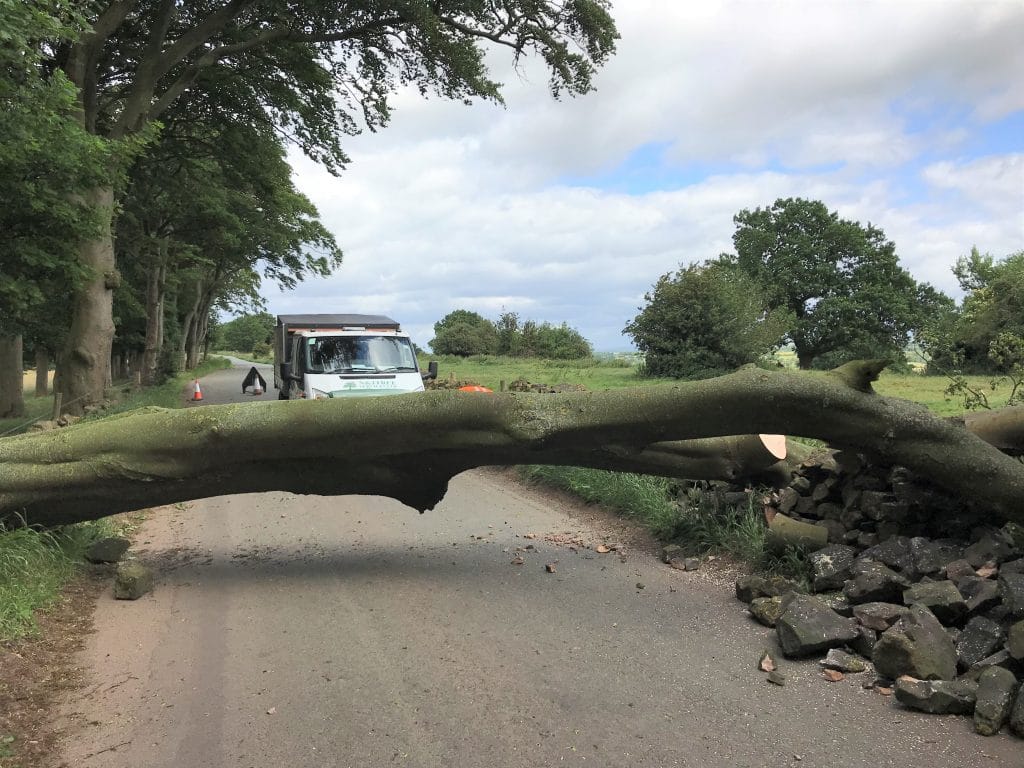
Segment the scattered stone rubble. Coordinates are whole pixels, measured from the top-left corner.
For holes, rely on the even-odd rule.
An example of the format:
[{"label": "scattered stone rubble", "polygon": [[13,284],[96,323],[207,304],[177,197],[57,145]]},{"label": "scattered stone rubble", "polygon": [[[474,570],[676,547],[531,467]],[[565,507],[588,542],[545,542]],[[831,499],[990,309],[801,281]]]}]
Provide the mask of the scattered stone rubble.
[{"label": "scattered stone rubble", "polygon": [[[512,392],[543,393],[557,393],[586,391],[586,387],[581,384],[563,382],[553,385],[531,382],[522,377],[510,382],[507,386],[507,391]],[[480,386],[479,382],[471,380],[457,379],[452,372],[447,378],[430,380],[424,383],[425,388],[429,390],[443,389],[448,390],[457,390],[465,387]]]},{"label": "scattered stone rubble", "polygon": [[[840,452],[803,465],[789,485],[766,499],[766,517],[782,515],[797,524],[825,530],[827,544],[810,554],[812,594],[802,594],[798,585],[783,578],[745,575],[736,582],[736,597],[748,604],[753,619],[776,629],[779,646],[789,659],[828,654],[822,664],[827,669],[854,673],[859,668],[874,671],[874,678],[864,684],[892,694],[900,705],[923,712],[972,716],[977,734],[992,735],[1004,727],[1024,738],[1024,544],[1024,528],[1011,522],[996,528],[987,512],[952,498],[900,468],[870,467],[861,456]],[[723,496],[736,494],[737,488],[722,489]]]},{"label": "scattered stone rubble", "polygon": [[532,383],[522,378],[509,382],[508,391],[515,392],[554,393],[586,391],[585,385],[563,382],[558,384],[552,385],[536,383]]},{"label": "scattered stone rubble", "polygon": [[115,599],[136,600],[153,589],[154,575],[150,569],[128,554],[131,541],[122,537],[113,536],[97,540],[88,547],[84,555],[88,562],[99,565],[116,565],[113,591]]}]

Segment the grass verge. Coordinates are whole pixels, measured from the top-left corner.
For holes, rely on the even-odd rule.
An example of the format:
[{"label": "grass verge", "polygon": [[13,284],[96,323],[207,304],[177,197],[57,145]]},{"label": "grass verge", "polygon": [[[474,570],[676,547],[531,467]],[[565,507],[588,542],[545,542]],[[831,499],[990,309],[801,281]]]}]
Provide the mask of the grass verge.
[{"label": "grass verge", "polygon": [[17,527],[9,530],[0,525],[0,641],[11,641],[34,633],[38,630],[37,611],[51,606],[59,596],[60,590],[71,577],[89,545],[99,539],[118,533],[120,529],[114,522],[106,519],[48,530],[40,530],[30,526]]},{"label": "grass verge", "polygon": [[182,390],[192,380],[203,376],[213,371],[232,367],[229,360],[219,357],[210,357],[194,369],[180,374],[159,385],[138,390],[129,387],[121,391],[121,397],[107,408],[90,414],[91,419],[102,418],[113,414],[120,413],[142,407],[153,406],[168,408],[179,408],[183,406]]},{"label": "grass verge", "polygon": [[704,556],[712,554],[743,563],[756,570],[783,575],[809,587],[809,565],[803,553],[792,549],[778,555],[766,547],[767,528],[762,514],[755,504],[756,492],[745,504],[726,505],[717,494],[708,491],[702,484],[636,474],[572,467],[530,465],[521,468],[524,478],[531,482],[538,482],[567,491],[589,503],[598,503],[647,528],[658,540],[679,545],[687,555]]},{"label": "grass verge", "polygon": [[[108,518],[100,520],[43,531],[30,525],[0,525],[0,642],[8,642],[37,632],[37,612],[54,604],[62,588],[74,574],[88,546],[97,539],[124,532],[132,523]],[[90,420],[145,406],[179,408],[185,403],[181,393],[188,380],[231,365],[224,358],[210,358],[193,371],[181,374],[158,386],[136,391],[129,389],[121,391],[122,398],[109,407],[89,415]]]}]

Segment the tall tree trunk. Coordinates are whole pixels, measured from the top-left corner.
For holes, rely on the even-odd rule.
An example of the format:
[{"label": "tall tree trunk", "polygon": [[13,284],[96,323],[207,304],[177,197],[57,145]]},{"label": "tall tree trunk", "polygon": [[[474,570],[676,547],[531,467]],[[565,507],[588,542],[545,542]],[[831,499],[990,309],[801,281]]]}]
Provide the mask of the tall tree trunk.
[{"label": "tall tree trunk", "polygon": [[201,281],[197,281],[194,286],[195,293],[182,324],[182,333],[179,345],[179,353],[182,365],[185,369],[189,368],[190,351],[193,347],[196,330],[196,319],[200,309],[203,294]]},{"label": "tall tree trunk", "polygon": [[162,263],[152,265],[147,274],[146,299],[146,329],[145,346],[142,365],[142,379],[144,384],[150,385],[155,383],[158,374],[157,369],[163,341],[163,331],[165,268]]},{"label": "tall tree trunk", "polygon": [[126,351],[116,348],[111,357],[111,379],[121,381],[125,376],[125,367]]},{"label": "tall tree trunk", "polygon": [[197,364],[197,352],[200,343],[201,323],[201,316],[197,310],[192,316],[187,336],[186,357],[186,361],[185,365],[186,369],[191,370],[195,368]]},{"label": "tall tree trunk", "polygon": [[49,393],[49,368],[50,360],[49,351],[43,346],[37,343],[35,353],[35,397],[46,397]]},{"label": "tall tree trunk", "polygon": [[96,238],[83,243],[80,249],[80,261],[94,273],[76,293],[73,300],[71,325],[60,361],[61,367],[60,388],[66,413],[79,415],[87,405],[101,401],[110,376],[110,361],[114,330],[112,313],[113,291],[120,279],[116,269],[112,232],[114,192],[112,187],[99,187],[84,194],[85,201],[100,210],[104,220],[102,231]]},{"label": "tall tree trunk", "polygon": [[815,356],[813,353],[805,351],[797,350],[797,354],[798,366],[800,370],[810,370]]},{"label": "tall tree trunk", "polygon": [[24,416],[23,375],[23,351],[22,338],[21,334],[9,335],[0,335],[0,418],[12,418]]},{"label": "tall tree trunk", "polygon": [[194,319],[195,330],[189,352],[189,361],[188,368],[193,369],[198,366],[200,359],[200,351],[204,346],[207,337],[210,308],[213,300],[212,293],[208,290],[204,292]]}]

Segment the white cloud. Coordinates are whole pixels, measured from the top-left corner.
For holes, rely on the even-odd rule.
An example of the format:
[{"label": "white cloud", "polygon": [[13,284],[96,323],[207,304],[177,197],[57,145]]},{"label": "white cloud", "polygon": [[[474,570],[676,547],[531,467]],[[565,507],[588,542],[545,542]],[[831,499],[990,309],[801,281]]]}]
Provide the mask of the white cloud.
[{"label": "white cloud", "polygon": [[[295,158],[298,185],[313,199],[346,252],[345,264],[332,278],[303,284],[295,293],[270,295],[270,311],[367,311],[391,313],[412,329],[421,344],[430,340],[432,322],[460,306],[494,317],[505,308],[538,320],[569,321],[602,348],[623,348],[621,330],[659,274],[730,249],[734,213],[787,195],[819,199],[845,216],[883,227],[914,275],[951,292],[957,287],[948,268],[973,245],[1001,256],[1024,244],[1024,173],[1020,153],[962,154],[983,121],[998,119],[1023,108],[1024,8],[1018,2],[950,3],[814,2],[667,3],[654,0],[623,0],[614,11],[623,35],[618,54],[599,76],[597,93],[556,103],[546,93],[546,75],[534,61],[512,74],[504,51],[491,54],[496,73],[505,74],[507,108],[484,104],[467,107],[403,92],[397,97],[394,124],[378,134],[357,137],[347,146],[354,163],[338,180]],[[631,195],[608,186],[571,186],[562,179],[611,174],[637,149],[652,144],[668,146],[658,179]]]}]

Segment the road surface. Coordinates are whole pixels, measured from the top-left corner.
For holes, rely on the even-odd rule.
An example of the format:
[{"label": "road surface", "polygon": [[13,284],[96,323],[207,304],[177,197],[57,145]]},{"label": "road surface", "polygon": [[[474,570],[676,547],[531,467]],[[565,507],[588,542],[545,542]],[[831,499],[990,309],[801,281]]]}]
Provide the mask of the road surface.
[{"label": "road surface", "polygon": [[[153,512],[134,548],[159,571],[156,591],[134,603],[103,597],[96,608],[96,630],[81,658],[92,684],[64,706],[63,721],[71,730],[62,764],[86,768],[240,768],[566,766],[750,767],[1024,766],[1022,743],[1004,735],[986,739],[972,733],[970,720],[911,714],[863,685],[864,674],[829,684],[814,662],[782,662],[786,687],[771,686],[755,666],[763,649],[774,648],[773,633],[753,623],[732,595],[731,574],[710,568],[693,574],[670,570],[612,520],[518,484],[497,472],[477,471],[458,476],[440,507],[423,515],[382,497],[299,497],[281,493],[216,498]],[[241,367],[203,378],[204,404],[243,399]],[[625,553],[597,554],[593,546],[628,541]]]}]

